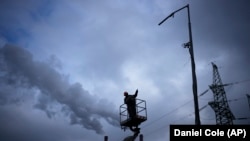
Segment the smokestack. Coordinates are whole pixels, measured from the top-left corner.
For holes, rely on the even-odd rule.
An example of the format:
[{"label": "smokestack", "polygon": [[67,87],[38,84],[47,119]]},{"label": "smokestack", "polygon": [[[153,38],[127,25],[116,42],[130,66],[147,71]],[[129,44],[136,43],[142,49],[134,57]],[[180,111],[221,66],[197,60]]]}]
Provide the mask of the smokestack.
[{"label": "smokestack", "polygon": [[108,136],[104,136],[104,141],[108,141]]},{"label": "smokestack", "polygon": [[143,134],[140,134],[139,139],[141,141],[143,141]]}]

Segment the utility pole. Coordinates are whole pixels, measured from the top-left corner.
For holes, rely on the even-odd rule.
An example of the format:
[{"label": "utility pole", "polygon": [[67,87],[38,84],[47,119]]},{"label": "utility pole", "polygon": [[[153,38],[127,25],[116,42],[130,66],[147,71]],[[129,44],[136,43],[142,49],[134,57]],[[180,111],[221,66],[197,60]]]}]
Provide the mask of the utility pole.
[{"label": "utility pole", "polygon": [[158,24],[159,25],[160,25],[164,22],[170,17],[173,17],[175,13],[176,13],[180,11],[185,8],[187,8],[188,16],[188,21],[189,37],[189,42],[188,42],[184,44],[184,48],[188,48],[189,50],[189,51],[191,58],[192,77],[193,83],[192,87],[193,89],[194,104],[195,116],[195,123],[196,125],[200,125],[201,123],[200,124],[199,107],[198,102],[197,85],[197,81],[195,69],[195,63],[193,49],[192,32],[191,27],[190,12],[189,8],[189,4],[187,4],[187,5],[173,12]]}]

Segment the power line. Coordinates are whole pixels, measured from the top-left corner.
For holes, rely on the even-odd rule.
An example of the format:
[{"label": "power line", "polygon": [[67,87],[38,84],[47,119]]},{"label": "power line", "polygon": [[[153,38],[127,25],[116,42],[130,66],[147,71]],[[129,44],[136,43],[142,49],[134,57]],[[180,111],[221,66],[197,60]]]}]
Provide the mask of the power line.
[{"label": "power line", "polygon": [[178,110],[182,107],[186,105],[192,101],[192,100],[189,101],[180,106],[165,114],[155,120],[141,128],[149,127],[148,126],[160,120],[170,114],[176,111],[177,110]]},{"label": "power line", "polygon": [[[149,127],[148,126],[160,120],[170,114],[178,110],[183,107],[189,103],[193,101],[194,100],[191,100],[187,102],[180,106],[165,114],[161,116],[155,120],[148,124],[141,128]],[[206,90],[198,96],[198,97],[202,96],[207,93],[209,89]]]},{"label": "power line", "polygon": [[[145,128],[153,124],[154,123],[159,121],[165,117],[180,109],[189,103],[193,101],[194,100],[189,100],[191,101],[188,101],[182,105],[176,108],[165,114],[154,120],[148,124],[141,128]],[[231,83],[224,84],[224,86],[228,86],[237,84],[244,83],[250,81],[250,79],[245,79],[247,80],[238,81]],[[209,88],[205,90],[205,91],[198,95],[199,98],[207,93],[210,89]],[[192,116],[194,113],[195,112],[191,113],[175,121],[173,122],[175,122],[184,118],[188,116]],[[237,99],[228,100],[228,102],[232,102],[237,101],[240,99],[244,99],[242,97]],[[205,105],[198,110],[201,111],[207,107],[209,105]],[[161,129],[166,126],[168,125],[165,125],[152,131],[155,132],[155,130],[157,130]]]},{"label": "power line", "polygon": [[243,117],[239,118],[235,118],[235,120],[245,120],[250,119],[250,117]]},{"label": "power line", "polygon": [[[168,115],[169,115],[174,112],[180,109],[192,101],[192,100],[189,101],[180,106],[165,114],[155,120],[148,124],[143,127],[141,128],[143,128],[147,127],[160,120]],[[242,97],[240,97],[240,98],[228,100],[228,102],[232,102],[237,101],[241,99],[245,99]],[[207,90],[206,90],[202,93],[198,96],[200,97],[206,94],[209,90],[208,88]],[[205,105],[198,110],[201,111],[207,107],[209,105]],[[195,114],[193,113],[191,114],[187,115],[189,116]],[[186,117],[185,115],[184,117]]]},{"label": "power line", "polygon": [[[178,110],[189,103],[193,101],[194,100],[189,100],[191,101],[188,101],[182,105],[165,114],[161,116],[155,120],[148,124],[141,128],[144,128],[160,120],[170,114]],[[208,89],[206,90],[198,96],[198,97],[202,96],[208,92],[210,90]]]},{"label": "power line", "polygon": [[227,102],[234,102],[239,100],[246,99],[243,97],[239,97],[241,98],[231,99],[227,100]]},{"label": "power line", "polygon": [[[151,131],[149,134],[149,132],[143,135],[147,136],[152,134],[159,130],[160,130],[167,127],[169,124],[164,124],[164,125]],[[195,114],[195,112],[193,112],[181,118],[174,121],[172,122],[175,122],[187,117],[191,116]],[[205,105],[198,110],[201,111],[207,107],[209,105]]]},{"label": "power line", "polygon": [[[177,109],[177,110],[184,106],[190,102],[192,101],[193,100],[189,101],[179,107],[168,113],[155,120],[149,124],[145,126],[144,127],[144,128],[154,123],[155,122],[156,122],[166,116],[171,113]],[[152,134],[159,130],[164,129],[162,128],[166,128],[166,126],[170,125],[168,124],[164,124],[164,125],[160,127],[153,130],[152,131],[145,134],[143,135],[147,136]],[[195,113],[193,112],[191,113],[190,113],[178,119],[173,121],[174,124],[175,122],[183,119],[194,115]],[[235,118],[235,120],[246,120],[250,119],[250,117],[243,117],[239,118]],[[227,101],[229,102],[233,102],[237,101],[241,99],[245,99],[242,97],[239,98],[230,100]],[[208,105],[207,103],[206,105],[202,106],[199,110],[199,112],[205,109]],[[199,95],[199,96],[203,96],[207,91],[206,89],[204,92]],[[205,119],[201,118],[204,120],[214,120],[214,118],[209,119]]]}]

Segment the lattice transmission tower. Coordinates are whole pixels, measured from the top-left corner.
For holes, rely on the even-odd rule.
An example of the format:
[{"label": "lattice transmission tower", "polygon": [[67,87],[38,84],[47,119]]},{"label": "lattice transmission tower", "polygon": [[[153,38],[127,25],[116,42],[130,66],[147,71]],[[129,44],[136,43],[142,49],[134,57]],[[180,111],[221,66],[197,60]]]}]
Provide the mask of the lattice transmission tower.
[{"label": "lattice transmission tower", "polygon": [[216,124],[219,125],[233,125],[233,120],[235,120],[235,118],[229,107],[227,99],[225,89],[224,91],[224,86],[225,86],[222,82],[217,66],[213,63],[212,62],[213,72],[213,84],[209,86],[213,93],[214,99],[215,100],[208,103],[215,112],[216,120]]}]

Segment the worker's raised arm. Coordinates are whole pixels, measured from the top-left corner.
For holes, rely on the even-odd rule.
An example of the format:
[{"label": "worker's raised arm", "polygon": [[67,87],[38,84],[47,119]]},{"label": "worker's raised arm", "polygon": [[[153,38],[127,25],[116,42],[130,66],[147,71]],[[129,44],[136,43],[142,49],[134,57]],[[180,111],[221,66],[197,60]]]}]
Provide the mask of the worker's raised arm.
[{"label": "worker's raised arm", "polygon": [[137,97],[138,93],[138,89],[136,89],[134,96],[135,97]]}]

